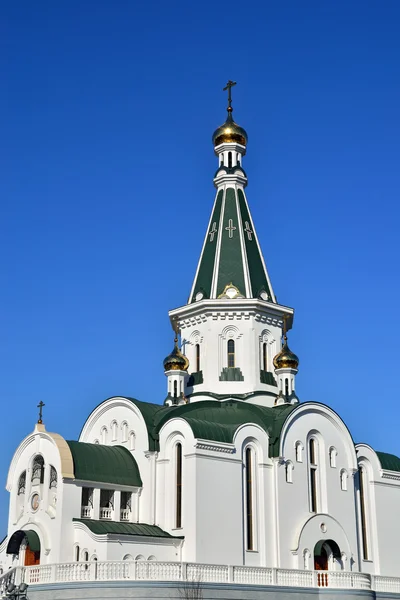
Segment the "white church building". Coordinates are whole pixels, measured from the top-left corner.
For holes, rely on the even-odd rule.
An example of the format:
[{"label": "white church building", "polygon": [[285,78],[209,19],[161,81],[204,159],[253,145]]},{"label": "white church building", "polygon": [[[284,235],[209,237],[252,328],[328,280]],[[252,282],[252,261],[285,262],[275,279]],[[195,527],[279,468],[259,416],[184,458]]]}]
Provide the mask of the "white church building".
[{"label": "white church building", "polygon": [[[129,397],[111,397],[101,402],[89,415],[76,442],[63,439],[62,433],[48,433],[41,416],[32,433],[22,440],[11,461],[6,484],[10,497],[7,535],[0,546],[0,596],[10,586],[28,583],[28,598],[149,598],[163,585],[170,590],[163,597],[172,597],[181,582],[201,582],[201,598],[288,598],[320,597],[334,589],[345,597],[400,598],[400,458],[354,442],[350,431],[337,413],[324,403],[300,401],[295,388],[300,359],[289,349],[288,334],[293,326],[294,310],[278,303],[269,277],[246,196],[247,176],[244,168],[247,145],[247,132],[233,121],[230,82],[227,120],[212,136],[218,166],[214,178],[215,200],[187,304],[168,312],[175,337],[173,350],[165,359],[166,393],[157,405]],[[114,586],[124,586],[124,596],[111,592]]]}]

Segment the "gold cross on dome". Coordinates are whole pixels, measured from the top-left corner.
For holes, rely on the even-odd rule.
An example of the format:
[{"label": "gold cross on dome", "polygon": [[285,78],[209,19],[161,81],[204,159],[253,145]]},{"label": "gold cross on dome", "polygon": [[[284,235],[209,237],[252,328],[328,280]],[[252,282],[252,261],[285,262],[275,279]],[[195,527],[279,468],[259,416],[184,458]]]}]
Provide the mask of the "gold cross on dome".
[{"label": "gold cross on dome", "polygon": [[45,405],[41,400],[37,407],[38,409],[39,407],[39,415],[38,424],[42,424],[42,410]]},{"label": "gold cross on dome", "polygon": [[228,108],[231,108],[232,100],[231,92],[231,88],[237,84],[236,82],[229,80],[226,85],[227,86],[223,88],[223,92],[224,91],[228,90]]}]

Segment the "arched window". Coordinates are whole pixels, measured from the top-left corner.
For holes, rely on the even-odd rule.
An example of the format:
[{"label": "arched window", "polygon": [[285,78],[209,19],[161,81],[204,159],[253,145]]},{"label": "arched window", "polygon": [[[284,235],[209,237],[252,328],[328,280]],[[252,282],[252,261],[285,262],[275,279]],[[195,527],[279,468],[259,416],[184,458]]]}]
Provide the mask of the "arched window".
[{"label": "arched window", "polygon": [[229,368],[234,368],[235,366],[235,343],[233,339],[229,339],[227,345],[228,365]]},{"label": "arched window", "polygon": [[344,469],[342,469],[340,473],[340,477],[341,489],[343,491],[347,491],[347,485],[348,475],[346,470]]},{"label": "arched window", "polygon": [[329,459],[330,467],[335,468],[336,468],[336,464],[337,450],[333,447],[332,446],[329,450]]},{"label": "arched window", "polygon": [[26,471],[23,471],[20,476],[19,479],[18,484],[18,488],[17,495],[23,495],[25,494],[26,486]]},{"label": "arched window", "polygon": [[111,424],[112,441],[116,441],[117,439],[117,434],[118,426],[116,421],[114,420]]},{"label": "arched window", "polygon": [[108,432],[106,427],[104,426],[101,430],[101,444],[105,445],[107,442],[107,436]]},{"label": "arched window", "polygon": [[285,395],[288,396],[289,394],[289,379],[287,378],[285,378]]},{"label": "arched window", "polygon": [[318,471],[317,456],[317,447],[316,440],[312,437],[309,441],[309,484],[310,506],[310,512],[318,512],[318,503],[317,482],[318,476],[317,469]]},{"label": "arched window", "polygon": [[195,346],[196,362],[196,372],[198,372],[201,370],[200,361],[200,344],[196,344]]},{"label": "arched window", "polygon": [[144,561],[145,559],[146,558],[142,555],[138,555],[135,557],[135,561]]},{"label": "arched window", "polygon": [[291,461],[287,461],[285,466],[286,476],[286,482],[289,483],[293,483],[293,471],[294,467],[292,462]]},{"label": "arched window", "polygon": [[240,154],[237,154],[237,164],[239,167],[241,163],[240,162]]},{"label": "arched window", "polygon": [[80,560],[80,548],[78,544],[75,548],[75,560],[78,561]]},{"label": "arched window", "polygon": [[175,528],[182,528],[182,447],[181,443],[177,443],[176,446],[176,511]]},{"label": "arched window", "polygon": [[231,168],[232,166],[232,152],[228,152],[228,167]]},{"label": "arched window", "polygon": [[303,462],[303,444],[299,441],[297,441],[295,445],[296,461],[300,463]]},{"label": "arched window", "polygon": [[44,460],[42,456],[40,455],[36,455],[33,461],[32,470],[32,475],[31,479],[32,483],[36,484],[41,483],[39,484],[43,484],[44,480]]},{"label": "arched window", "polygon": [[84,562],[88,562],[89,560],[89,555],[88,551],[84,551],[83,554],[83,560]]},{"label": "arched window", "polygon": [[369,557],[368,534],[367,527],[367,517],[366,494],[366,473],[364,468],[360,466],[359,471],[359,486],[360,500],[361,522],[362,543],[363,549],[363,559],[368,561]]},{"label": "arched window", "polygon": [[253,454],[251,448],[247,448],[245,454],[245,492],[246,514],[246,550],[253,550],[254,543],[253,518]]},{"label": "arched window", "polygon": [[128,438],[128,423],[125,421],[124,421],[121,426],[122,436],[122,442],[126,442]]},{"label": "arched window", "polygon": [[97,439],[95,439],[93,443],[97,445],[99,444],[99,440]]},{"label": "arched window", "polygon": [[136,436],[134,432],[132,430],[129,435],[129,444],[130,450],[135,450],[136,442]]},{"label": "arched window", "polygon": [[263,343],[262,351],[263,355],[262,357],[262,361],[263,367],[262,367],[264,371],[268,371],[268,346],[266,342]]},{"label": "arched window", "polygon": [[57,487],[57,473],[56,469],[52,466],[50,466],[50,475],[49,488],[52,489],[52,488],[56,489]]}]

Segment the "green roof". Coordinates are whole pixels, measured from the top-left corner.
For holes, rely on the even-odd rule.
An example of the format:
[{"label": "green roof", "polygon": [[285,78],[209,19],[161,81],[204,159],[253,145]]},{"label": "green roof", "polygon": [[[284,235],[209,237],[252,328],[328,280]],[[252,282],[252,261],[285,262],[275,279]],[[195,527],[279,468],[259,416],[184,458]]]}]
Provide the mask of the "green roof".
[{"label": "green roof", "polygon": [[396,471],[400,472],[400,458],[395,455],[387,453],[377,451],[376,453],[378,457],[381,464],[382,469],[387,470]]},{"label": "green roof", "polygon": [[75,478],[86,481],[109,483],[137,487],[142,487],[142,482],[138,466],[135,459],[127,449],[121,446],[110,446],[73,441],[67,441],[73,457]]},{"label": "green roof", "polygon": [[[190,298],[189,303],[195,302],[197,293],[202,292],[204,298],[218,298],[231,283],[239,290],[240,295],[246,298],[259,298],[262,293],[266,293],[269,301],[276,304],[276,300],[268,276],[245,195],[242,190],[235,190],[229,187],[225,192],[219,191],[215,201],[209,227],[206,234]],[[245,280],[250,282],[250,289],[246,289]]]},{"label": "green roof", "polygon": [[232,443],[236,431],[242,424],[253,423],[259,426],[267,432],[270,438],[270,456],[278,456],[280,432],[287,417],[297,405],[283,405],[270,408],[232,399],[224,401],[208,401],[196,402],[179,406],[163,407],[138,401],[128,397],[137,406],[142,413],[148,430],[150,449],[154,450],[159,448],[159,432],[164,424],[172,418],[182,418],[189,424],[195,437],[225,443]]},{"label": "green roof", "polygon": [[[74,518],[73,521],[82,523],[90,529],[94,534],[101,535],[108,534],[123,535],[144,536],[142,537],[174,538],[174,537],[157,526],[139,523],[114,522],[110,521]],[[178,540],[183,538],[177,537]]]}]

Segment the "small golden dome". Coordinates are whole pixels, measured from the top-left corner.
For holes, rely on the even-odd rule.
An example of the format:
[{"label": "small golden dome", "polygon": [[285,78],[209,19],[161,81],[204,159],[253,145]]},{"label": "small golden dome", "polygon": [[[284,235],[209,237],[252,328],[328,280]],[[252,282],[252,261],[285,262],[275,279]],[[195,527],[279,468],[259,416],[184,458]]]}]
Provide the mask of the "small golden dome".
[{"label": "small golden dome", "polygon": [[241,127],[233,120],[232,113],[232,108],[228,106],[228,115],[227,119],[224,124],[217,128],[213,135],[212,140],[215,147],[223,143],[230,143],[234,142],[245,146],[247,145],[248,137],[246,131]]},{"label": "small golden dome", "polygon": [[176,337],[174,340],[174,348],[172,352],[164,359],[163,363],[165,371],[176,370],[187,371],[189,366],[189,362],[187,358],[181,352],[178,347],[178,340]]},{"label": "small golden dome", "polygon": [[298,369],[299,361],[298,357],[289,349],[287,342],[287,338],[285,335],[284,340],[284,344],[280,352],[274,357],[273,362],[275,369],[287,368]]}]

